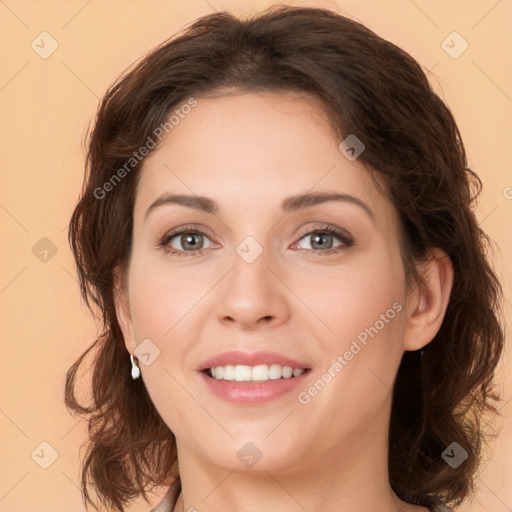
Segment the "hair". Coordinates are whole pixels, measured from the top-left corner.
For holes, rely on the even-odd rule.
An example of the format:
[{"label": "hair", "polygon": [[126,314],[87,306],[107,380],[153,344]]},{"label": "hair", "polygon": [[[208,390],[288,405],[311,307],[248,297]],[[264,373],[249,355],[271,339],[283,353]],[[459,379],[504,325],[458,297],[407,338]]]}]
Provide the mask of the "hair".
[{"label": "hair", "polygon": [[[445,316],[436,337],[421,351],[404,353],[395,381],[389,431],[389,479],[394,492],[404,501],[428,507],[436,498],[456,506],[474,492],[475,478],[487,434],[481,422],[484,412],[498,413],[494,376],[503,349],[504,333],[501,323],[502,288],[485,254],[492,244],[478,224],[472,208],[481,190],[481,180],[467,165],[465,149],[453,115],[433,89],[420,65],[407,53],[355,21],[327,9],[277,6],[242,20],[225,11],[201,17],[143,57],[121,75],[102,98],[92,130],[88,131],[86,166],[83,188],[69,225],[69,240],[77,267],[80,290],[91,313],[101,319],[102,332],[69,370],[66,377],[65,400],[67,408],[88,418],[89,437],[81,478],[84,503],[98,508],[90,490],[103,505],[123,511],[130,502],[156,488],[180,482],[175,437],[156,410],[142,380],[131,380],[129,356],[116,315],[114,293],[117,272],[125,276],[131,252],[134,201],[144,159],[133,161],[134,155],[167,123],[172,111],[193,98],[218,96],[230,92],[297,92],[320,100],[340,141],[354,133],[366,146],[358,161],[385,181],[385,193],[399,213],[402,257],[407,280],[421,282],[416,263],[427,260],[430,249],[437,247],[446,252],[453,262],[454,282]],[[92,366],[91,399],[85,406],[76,397],[78,372],[92,348],[96,353]],[[467,460],[456,469],[447,465],[441,453],[455,441],[467,452]]]}]

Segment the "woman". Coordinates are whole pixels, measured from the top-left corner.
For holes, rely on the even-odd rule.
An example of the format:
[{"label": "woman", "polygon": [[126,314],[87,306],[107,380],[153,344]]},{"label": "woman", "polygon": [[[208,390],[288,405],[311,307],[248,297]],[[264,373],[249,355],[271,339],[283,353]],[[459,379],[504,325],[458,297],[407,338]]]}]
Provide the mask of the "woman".
[{"label": "woman", "polygon": [[[165,486],[170,490],[154,511],[293,511],[446,511],[471,495],[484,437],[480,424],[482,412],[496,411],[492,380],[504,344],[500,316],[501,287],[486,257],[486,239],[471,210],[481,182],[470,169],[455,121],[411,56],[354,21],[324,9],[277,7],[244,21],[224,12],[204,17],[142,59],[110,88],[102,101],[89,141],[85,186],[70,223],[70,241],[78,267],[81,290],[92,311],[97,305],[105,330],[68,372],[65,400],[69,408],[89,417],[90,441],[82,472],[84,500],[94,505],[93,488],[99,502],[121,512],[133,499]],[[93,346],[97,352],[93,368],[91,405],[81,405],[75,397],[77,372]]]}]

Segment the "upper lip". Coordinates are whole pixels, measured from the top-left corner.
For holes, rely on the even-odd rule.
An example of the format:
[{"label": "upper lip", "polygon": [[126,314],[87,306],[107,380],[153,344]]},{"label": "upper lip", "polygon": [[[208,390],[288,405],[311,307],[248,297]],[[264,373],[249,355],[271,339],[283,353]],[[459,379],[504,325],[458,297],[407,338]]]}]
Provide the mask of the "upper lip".
[{"label": "upper lip", "polygon": [[287,366],[295,368],[309,369],[307,364],[297,361],[277,353],[267,351],[251,352],[253,353],[238,351],[228,351],[215,356],[205,361],[199,366],[198,371],[202,371],[213,367],[231,365],[243,365],[254,366],[262,364],[278,364],[282,366]]}]

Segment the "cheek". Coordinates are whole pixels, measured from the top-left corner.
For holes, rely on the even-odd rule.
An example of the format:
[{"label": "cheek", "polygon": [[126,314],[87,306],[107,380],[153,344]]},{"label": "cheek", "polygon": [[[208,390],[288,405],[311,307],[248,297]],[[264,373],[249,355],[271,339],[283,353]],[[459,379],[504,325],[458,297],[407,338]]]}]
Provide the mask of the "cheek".
[{"label": "cheek", "polygon": [[182,327],[181,322],[188,323],[194,315],[196,308],[200,307],[200,302],[211,290],[218,278],[218,274],[207,269],[192,265],[182,266],[170,263],[164,257],[152,258],[142,255],[133,258],[130,270],[130,302],[135,333],[140,337],[153,337],[165,345],[172,337],[173,333]]},{"label": "cheek", "polygon": [[[379,280],[377,274],[353,274],[337,284],[330,281],[331,293],[323,295],[319,293],[309,297],[315,300],[322,319],[334,333],[327,330],[318,322],[317,337],[315,354],[320,358],[316,378],[299,391],[298,399],[309,422],[314,422],[314,428],[323,432],[323,424],[330,424],[329,428],[338,435],[347,436],[374,423],[376,418],[390,402],[394,379],[403,353],[402,344],[404,321],[403,289],[398,274],[395,281],[388,278]],[[338,410],[343,414],[332,414]],[[325,437],[331,435],[325,431]]]},{"label": "cheek", "polygon": [[402,329],[403,306],[405,298],[405,280],[400,257],[394,254],[387,254],[385,249],[369,252],[363,256],[356,254],[337,268],[319,268],[301,277],[293,276],[293,270],[284,278],[293,285],[293,290],[307,307],[303,316],[309,323],[310,329],[320,335],[318,339],[330,353],[345,349],[354,339],[359,338],[362,342],[371,335],[367,332],[375,333],[375,327],[381,337],[385,337],[398,342],[397,338]]},{"label": "cheek", "polygon": [[171,430],[180,437],[187,435],[185,425],[202,424],[204,417],[191,396],[183,389],[187,387],[184,380],[182,368],[186,362],[194,337],[188,330],[194,323],[195,305],[207,291],[204,281],[187,271],[181,271],[146,258],[142,256],[132,259],[129,276],[130,281],[130,306],[134,331],[138,343],[147,339],[151,340],[153,351],[158,355],[150,365],[141,367],[144,383],[155,407]]},{"label": "cheek", "polygon": [[[316,353],[320,359],[319,379],[329,382],[316,404],[320,407],[343,403],[355,417],[376,411],[390,392],[403,352],[403,340],[405,320],[405,280],[400,257],[381,250],[347,267],[341,268],[327,276],[317,275],[314,287],[298,289],[311,309],[319,318],[308,314],[309,323],[315,333]],[[329,371],[336,377],[324,374]],[[323,389],[323,384],[319,383],[318,388]]]}]

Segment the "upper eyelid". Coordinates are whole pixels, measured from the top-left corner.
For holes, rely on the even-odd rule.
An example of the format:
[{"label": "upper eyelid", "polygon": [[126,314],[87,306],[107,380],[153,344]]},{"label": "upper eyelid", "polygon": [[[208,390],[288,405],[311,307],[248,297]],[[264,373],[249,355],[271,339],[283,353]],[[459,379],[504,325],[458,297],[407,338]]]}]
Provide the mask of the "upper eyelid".
[{"label": "upper eyelid", "polygon": [[[326,232],[332,231],[330,235],[337,237],[344,243],[343,237],[353,242],[353,236],[348,232],[345,229],[333,226],[330,224],[326,223],[321,226],[313,226],[300,231],[295,237],[298,237],[295,243],[305,237],[317,232],[327,231]],[[203,226],[191,225],[185,225],[169,232],[162,237],[164,239],[168,239],[168,242],[176,237],[180,236],[187,233],[194,233],[203,235],[208,237],[212,242],[216,243],[211,234],[209,229]],[[190,253],[194,251],[186,251]]]}]

